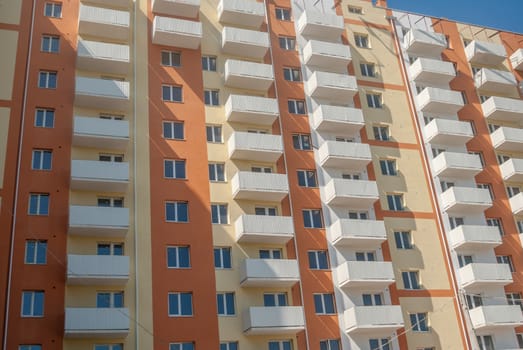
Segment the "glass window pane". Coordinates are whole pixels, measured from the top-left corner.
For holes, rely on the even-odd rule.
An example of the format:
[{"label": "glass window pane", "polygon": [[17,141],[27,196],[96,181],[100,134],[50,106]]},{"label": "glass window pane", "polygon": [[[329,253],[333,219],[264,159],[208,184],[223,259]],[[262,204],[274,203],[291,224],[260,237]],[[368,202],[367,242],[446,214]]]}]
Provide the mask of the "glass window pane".
[{"label": "glass window pane", "polygon": [[228,315],[232,315],[235,314],[234,299],[234,294],[232,293],[228,293],[226,294],[227,304],[227,313]]},{"label": "glass window pane", "polygon": [[164,163],[164,177],[169,178],[170,178],[174,177],[173,168],[173,162],[169,160],[165,160]]},{"label": "glass window pane", "polygon": [[189,221],[188,220],[188,210],[187,203],[178,203],[178,221],[185,222]]},{"label": "glass window pane", "polygon": [[110,307],[110,293],[97,293],[97,308],[106,308]]},{"label": "glass window pane", "polygon": [[316,294],[314,295],[314,299],[315,309],[316,313],[320,313],[324,311],[323,309],[322,296],[323,295]]},{"label": "glass window pane", "polygon": [[173,247],[169,247],[168,249],[167,247],[167,263],[169,267],[176,267],[178,255],[178,253],[177,249]]},{"label": "glass window pane", "polygon": [[39,214],[42,215],[46,215],[48,214],[49,200],[49,196],[47,195],[40,195],[40,201]]},{"label": "glass window pane", "polygon": [[319,252],[318,251],[319,268],[323,269],[327,269],[328,267],[327,256],[327,252],[323,251]]},{"label": "glass window pane", "polygon": [[182,315],[192,315],[192,295],[189,293],[181,293],[181,309]]},{"label": "glass window pane", "polygon": [[305,172],[303,171],[298,171],[298,180],[299,186],[306,186]]},{"label": "glass window pane", "polygon": [[169,294],[169,313],[170,315],[174,315],[179,314],[178,295],[179,294]]},{"label": "glass window pane", "polygon": [[39,241],[37,247],[37,252],[36,261],[38,264],[42,264],[46,263],[46,258],[47,242],[41,241]]},{"label": "glass window pane", "polygon": [[186,172],[185,161],[176,161],[175,164],[176,177],[181,179],[185,179],[186,177]]},{"label": "glass window pane", "polygon": [[123,297],[124,297],[123,293],[115,293],[114,296],[114,307],[119,308],[123,307],[124,306],[124,302]]},{"label": "glass window pane", "polygon": [[224,298],[223,294],[217,294],[217,304],[218,314],[223,316],[225,308],[224,303]]},{"label": "glass window pane", "polygon": [[27,316],[30,315],[31,315],[32,305],[32,292],[23,292],[22,295],[22,314]]},{"label": "glass window pane", "polygon": [[179,247],[178,251],[180,267],[190,267],[190,260],[189,251],[189,247]]},{"label": "glass window pane", "polygon": [[223,267],[226,268],[231,268],[231,258],[230,249],[228,248],[223,248]]},{"label": "glass window pane", "polygon": [[27,241],[26,244],[26,251],[25,262],[28,263],[34,263],[35,247],[36,242],[32,241]]}]

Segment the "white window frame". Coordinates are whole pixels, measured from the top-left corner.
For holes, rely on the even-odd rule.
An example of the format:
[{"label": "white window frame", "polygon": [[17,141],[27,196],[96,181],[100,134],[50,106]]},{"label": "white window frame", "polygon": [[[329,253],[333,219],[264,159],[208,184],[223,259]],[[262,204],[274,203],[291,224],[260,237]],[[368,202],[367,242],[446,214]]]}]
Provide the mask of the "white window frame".
[{"label": "white window frame", "polygon": [[202,69],[203,71],[216,72],[217,70],[217,57],[215,56],[207,55],[203,55],[202,58]]},{"label": "white window frame", "polygon": [[396,246],[397,249],[403,249],[407,250],[409,249],[413,249],[412,238],[411,232],[409,231],[394,231],[394,234]]},{"label": "white window frame", "polygon": [[[166,222],[172,222],[185,223],[189,222],[189,203],[186,201],[166,201],[165,204],[165,214],[166,214],[165,218]],[[179,214],[178,209],[179,211],[179,206],[184,205],[182,204],[186,205],[187,211],[187,220],[185,221],[180,221]],[[174,211],[175,215],[174,219],[168,219],[167,214],[167,205],[169,204],[174,204]]]},{"label": "white window frame", "polygon": [[268,343],[268,349],[271,349],[271,344],[276,345],[277,343],[278,349],[278,350],[293,349],[293,345],[292,340],[270,340]]},{"label": "white window frame", "polygon": [[[58,74],[56,71],[52,71],[42,70],[40,72],[39,70],[38,81],[38,88],[51,89],[56,89],[58,84],[57,79]],[[54,86],[50,86],[51,81],[50,79],[52,75],[56,79],[54,80],[55,82]],[[44,85],[40,85],[42,76],[45,76],[45,80]]]},{"label": "white window frame", "polygon": [[[186,160],[176,159],[177,160],[169,159],[164,159],[164,178],[167,179],[187,179],[186,162]],[[183,164],[183,174],[178,174],[177,171],[177,165],[179,164]],[[172,170],[172,174],[167,174],[167,164],[171,163]],[[171,176],[168,175],[173,175]]]},{"label": "white window frame", "polygon": [[[97,308],[123,308],[125,304],[125,297],[124,292],[120,290],[116,291],[112,290],[106,290],[102,291],[97,291],[96,293],[97,303],[98,303],[98,295],[105,294],[109,295],[109,306],[98,306],[98,304],[97,305]],[[115,300],[116,296],[121,296],[122,304],[121,306],[116,306],[115,304]]]},{"label": "white window frame", "polygon": [[[314,270],[328,270],[330,269],[329,264],[328,251],[326,250],[310,250],[307,252],[308,256],[309,269]],[[327,263],[327,266],[323,267],[321,266],[320,261],[320,254],[325,254],[325,259]],[[317,267],[311,267],[311,255],[314,259],[313,263],[315,263]]]},{"label": "white window frame", "polygon": [[501,219],[499,218],[487,218],[486,220],[487,226],[496,227],[497,227],[499,232],[500,236],[503,236],[504,235],[504,231]]},{"label": "white window frame", "polygon": [[296,48],[296,39],[295,37],[287,36],[279,36],[278,40],[279,42],[279,47],[284,50],[295,50]]},{"label": "white window frame", "polygon": [[[30,193],[29,197],[28,214],[29,215],[43,216],[47,216],[49,215],[50,207],[50,195],[47,193]],[[36,198],[37,205],[36,210],[36,211],[32,213],[31,210],[31,205],[30,205],[32,197]],[[47,208],[42,207],[42,199],[47,196]],[[41,211],[46,208],[46,212]]]},{"label": "white window frame", "polygon": [[373,63],[363,62],[365,63],[360,63],[360,71],[362,76],[369,77],[376,77],[376,73],[375,64]]},{"label": "white window frame", "polygon": [[[323,228],[324,226],[323,220],[322,213],[321,209],[302,209],[302,216],[308,215],[307,216],[309,217],[311,224],[313,224],[312,226],[305,226],[305,219],[304,222],[304,227],[307,228]],[[315,211],[319,212],[320,224],[320,226],[314,226],[314,213]]]},{"label": "white window frame", "polygon": [[[288,107],[288,112],[292,114],[303,115],[307,114],[307,110],[305,102],[305,100],[295,99],[288,99],[287,103]],[[300,109],[300,106],[304,107]]]},{"label": "white window frame", "polygon": [[[419,278],[419,271],[402,271],[402,279],[405,291],[406,290],[417,290],[421,289],[421,284]],[[413,287],[417,286],[417,288]],[[407,279],[404,278],[407,277]]]},{"label": "white window frame", "polygon": [[[369,340],[369,344],[370,350],[392,350],[392,346],[390,338],[370,338]],[[373,342],[377,342],[378,343],[378,347],[371,347],[371,343]]]},{"label": "white window frame", "polygon": [[[194,350],[194,342],[178,342],[176,343],[169,343],[169,350]],[[186,348],[189,346],[189,349]]]},{"label": "white window frame", "polygon": [[41,52],[48,53],[59,53],[60,47],[60,36],[55,35],[43,34],[41,40]]},{"label": "white window frame", "polygon": [[374,125],[373,128],[373,133],[375,140],[384,141],[388,141],[390,140],[389,131],[389,127],[385,125]]},{"label": "white window frame", "polygon": [[[52,157],[53,153],[52,150],[44,149],[33,149],[32,152],[32,159],[31,166],[32,170],[43,170],[47,171],[52,169]],[[49,166],[44,168],[45,164],[45,159],[47,155],[49,158]],[[35,158],[38,154],[39,160],[38,164],[35,164]]]},{"label": "white window frame", "polygon": [[[211,206],[211,223],[214,224],[227,224],[229,223],[228,206],[226,203],[212,203]],[[214,210],[216,210],[217,216],[215,217],[214,218],[212,214]],[[225,215],[223,217],[223,212],[221,211],[225,211]]]},{"label": "white window frame", "polygon": [[[194,314],[193,296],[191,292],[169,292],[168,295],[168,317],[192,317]],[[184,295],[190,295],[191,303],[191,310],[190,314],[183,314],[182,311],[182,296]],[[170,314],[170,302],[171,296],[175,296],[175,299],[177,299],[178,307],[178,311],[179,312]]]},{"label": "white window frame", "polygon": [[[97,206],[100,207],[124,208],[124,197],[117,197],[99,196],[101,197],[97,197]],[[101,205],[100,201],[108,201],[109,205]]]},{"label": "white window frame", "polygon": [[[190,246],[186,245],[174,246],[171,245],[166,247],[166,262],[167,268],[172,269],[187,269],[191,268],[190,251]],[[188,266],[181,266],[180,256],[180,252],[183,248],[187,250],[187,254],[189,258],[188,261]],[[173,250],[176,251],[176,260],[175,260],[173,265],[169,265],[169,250]]]},{"label": "white window frame", "polygon": [[[217,251],[219,254],[219,264],[220,265],[216,266],[216,261],[214,261],[215,269],[232,269],[232,248],[230,247],[214,247],[213,250],[213,260]],[[228,255],[231,266],[225,266],[225,257]]]},{"label": "white window frame", "polygon": [[512,259],[513,258],[509,255],[496,255],[496,260],[498,264],[507,264],[509,267],[511,272],[514,273],[515,271]]},{"label": "white window frame", "polygon": [[[278,211],[277,207],[260,206],[256,205],[255,208],[255,215],[266,216],[277,216],[278,212]],[[265,212],[262,214],[258,213],[261,211]]]},{"label": "white window frame", "polygon": [[[105,246],[109,246],[109,255],[111,256],[123,256],[124,254],[124,243],[122,242],[97,242],[97,255],[104,255],[102,254],[98,254],[98,249],[100,249],[100,246],[107,245]],[[122,253],[121,255],[119,254],[115,254],[115,248],[117,247],[121,247]]]},{"label": "white window frame", "polygon": [[409,318],[411,322],[411,328],[413,332],[429,332],[430,329],[428,319],[428,313],[424,312],[420,313],[413,313],[409,314]]},{"label": "white window frame", "polygon": [[[162,126],[162,134],[163,138],[170,140],[184,140],[185,138],[185,133],[184,122],[172,121],[163,121]],[[182,137],[180,138],[175,137],[175,126],[177,125],[181,125],[182,129]],[[168,126],[172,137],[168,137],[165,132],[166,126]]]},{"label": "white window frame", "polygon": [[[298,181],[298,185],[301,187],[308,188],[314,188],[318,187],[318,182],[316,172],[315,170],[297,170]],[[300,175],[301,173],[305,182],[303,185],[299,185]]]},{"label": "white window frame", "polygon": [[320,340],[320,350],[341,350],[342,348],[339,339],[323,339],[325,340]]},{"label": "white window frame", "polygon": [[[206,125],[206,136],[207,142],[212,143],[223,143],[223,129],[221,125]],[[211,132],[211,137],[209,140],[209,129]],[[220,137],[219,138],[219,139],[216,138]]]},{"label": "white window frame", "polygon": [[95,344],[94,346],[94,350],[123,350],[123,344],[119,343],[115,343],[117,344]]},{"label": "white window frame", "polygon": [[354,36],[355,46],[361,48],[370,48],[370,44],[369,37],[367,34],[359,33],[354,33]]},{"label": "white window frame", "polygon": [[[45,265],[47,262],[47,254],[48,240],[38,240],[30,239],[25,241],[25,246],[24,263],[32,265]],[[31,256],[28,255],[29,245],[34,244],[33,253]],[[42,255],[42,249],[43,251],[44,261],[38,261],[38,257]]]},{"label": "white window frame", "polygon": [[291,11],[289,8],[277,7],[275,9],[275,15],[276,19],[283,21],[290,21],[291,19]]},{"label": "white window frame", "polygon": [[[283,74],[284,78],[286,81],[295,82],[301,82],[302,80],[301,75],[301,71],[299,68],[293,67],[283,67]],[[288,77],[290,79],[285,79]]]},{"label": "white window frame", "polygon": [[182,54],[178,51],[162,50],[161,53],[161,62],[162,66],[171,67],[180,67],[181,65],[181,58]]},{"label": "white window frame", "polygon": [[[365,306],[379,306],[384,305],[384,295],[381,293],[363,293],[362,296],[362,304]],[[365,297],[367,296],[370,298],[371,304],[365,304]]]},{"label": "white window frame", "polygon": [[393,194],[387,194],[387,203],[389,207],[387,208],[391,211],[405,211],[404,198],[403,194],[397,194],[391,193]]},{"label": "white window frame", "polygon": [[[218,316],[235,316],[236,314],[236,310],[235,293],[233,292],[217,292],[216,297],[217,295],[217,305],[218,303],[218,299],[222,299],[221,301],[223,304],[224,308],[223,313],[218,312]],[[232,295],[232,303],[233,313],[228,313],[228,310],[227,310],[229,306],[227,300],[227,296],[229,296]]]},{"label": "white window frame", "polygon": [[398,174],[396,166],[396,160],[388,159],[382,159],[378,162],[380,162],[380,166],[381,174],[387,176],[397,176]]},{"label": "white window frame", "polygon": [[[61,18],[62,16],[62,3],[60,2],[46,2],[44,8],[44,16],[48,17],[57,18]],[[48,15],[48,9],[50,9],[50,13]]]},{"label": "white window frame", "polygon": [[219,106],[220,104],[219,90],[215,89],[204,89],[204,103],[206,106],[210,106],[214,107],[215,106]]},{"label": "white window frame", "polygon": [[[307,151],[308,150],[312,150],[312,142],[311,135],[309,134],[294,134],[292,135],[293,139],[293,146],[295,146],[295,139],[297,139],[299,148],[294,148],[298,150],[303,150]],[[304,139],[305,137],[309,139],[308,140],[309,147],[304,147]]]},{"label": "white window frame", "polygon": [[495,344],[492,335],[477,335],[476,338],[477,341],[481,350],[494,350],[495,348]]},{"label": "white window frame", "polygon": [[[45,295],[44,291],[28,290],[24,290],[22,293],[21,311],[20,315],[24,318],[39,318],[44,317],[45,311]],[[42,305],[41,310],[42,308],[42,314],[36,314],[35,308],[37,301],[37,295],[41,295]],[[30,309],[28,314],[24,314],[25,299],[26,294],[30,296],[29,304],[30,302]]]},{"label": "white window frame", "polygon": [[[162,100],[166,102],[184,103],[183,102],[183,86],[179,85],[172,85],[162,84]],[[179,91],[179,99],[176,98],[177,93],[175,92]],[[168,94],[168,96],[165,96],[166,91]]]},{"label": "white window frame", "polygon": [[[225,169],[225,163],[208,163],[209,177],[209,181],[214,182],[226,182]],[[221,173],[219,170],[221,167]]]},{"label": "white window frame", "polygon": [[369,215],[368,211],[356,211],[350,210],[352,211],[348,211],[348,218],[351,220],[369,220]]},{"label": "white window frame", "polygon": [[[53,128],[54,126],[55,109],[43,108],[37,108],[35,111],[35,115],[34,126],[36,127],[49,128]],[[39,123],[39,115],[41,115],[41,123]]]},{"label": "white window frame", "polygon": [[[265,292],[267,293],[263,293],[264,305],[266,307],[277,307],[288,306],[288,298],[287,293],[283,292]],[[270,306],[266,305],[265,302],[265,298],[266,296],[270,296],[274,297],[274,305]],[[284,304],[280,304],[280,296],[283,296],[284,300]]]},{"label": "white window frame", "polygon": [[236,341],[228,341],[226,342],[220,342],[220,350],[238,350],[239,348],[238,342]]},{"label": "white window frame", "polygon": [[382,94],[378,93],[366,93],[366,97],[367,105],[368,108],[382,109],[383,107]]},{"label": "white window frame", "polygon": [[[320,315],[331,315],[336,313],[336,306],[335,301],[334,294],[330,293],[313,293],[313,297],[315,302],[317,299],[321,300],[321,306],[320,310],[315,309],[315,314]],[[327,302],[326,301],[329,297],[331,302],[333,306],[333,311],[329,313],[326,309]],[[316,301],[314,304],[315,304],[316,307]],[[315,298],[318,297],[319,295],[319,298]]]}]

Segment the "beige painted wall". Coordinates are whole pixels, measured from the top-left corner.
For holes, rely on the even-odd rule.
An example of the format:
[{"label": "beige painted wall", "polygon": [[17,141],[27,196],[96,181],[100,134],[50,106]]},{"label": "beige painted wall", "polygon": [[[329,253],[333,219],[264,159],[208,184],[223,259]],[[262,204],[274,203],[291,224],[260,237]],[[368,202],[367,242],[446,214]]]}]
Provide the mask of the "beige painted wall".
[{"label": "beige painted wall", "polygon": [[3,188],[4,175],[5,169],[5,163],[7,148],[7,143],[9,127],[10,113],[11,112],[10,108],[0,108],[0,189]]},{"label": "beige painted wall", "polygon": [[[18,37],[18,32],[14,31],[0,29],[0,41],[2,44],[2,55],[0,55],[0,77],[2,77],[2,82],[0,85],[0,100],[10,100],[12,97],[12,93],[14,74],[16,61]],[[2,22],[3,10],[0,4],[0,23]],[[15,1],[13,2],[17,3],[20,1]]]},{"label": "beige painted wall", "polygon": [[18,0],[15,1],[11,0],[0,0],[0,23],[13,24],[20,24],[20,17],[22,1]]}]

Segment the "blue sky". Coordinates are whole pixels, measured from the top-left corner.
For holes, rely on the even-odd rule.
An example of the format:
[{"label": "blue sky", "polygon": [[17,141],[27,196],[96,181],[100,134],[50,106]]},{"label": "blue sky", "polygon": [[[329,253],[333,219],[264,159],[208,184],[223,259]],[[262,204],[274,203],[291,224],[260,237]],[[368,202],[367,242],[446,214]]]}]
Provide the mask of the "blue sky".
[{"label": "blue sky", "polygon": [[388,7],[392,9],[403,10],[438,17],[448,18],[448,19],[517,32],[523,34],[523,0],[387,0]]}]

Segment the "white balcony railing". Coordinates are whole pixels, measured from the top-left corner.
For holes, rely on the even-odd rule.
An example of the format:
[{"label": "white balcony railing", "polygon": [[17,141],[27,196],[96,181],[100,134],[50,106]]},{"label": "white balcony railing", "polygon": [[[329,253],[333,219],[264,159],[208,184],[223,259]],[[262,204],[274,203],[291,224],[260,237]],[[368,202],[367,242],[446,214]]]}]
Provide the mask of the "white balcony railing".
[{"label": "white balcony railing", "polygon": [[401,307],[398,305],[382,305],[380,306],[356,306],[344,312],[345,331],[350,334],[363,334],[368,333],[369,335],[376,336],[384,334],[389,335],[397,329],[404,326],[403,317],[401,311]]},{"label": "white balcony railing", "polygon": [[83,147],[109,149],[122,150],[126,149],[129,142],[129,122],[124,120],[110,120],[98,118],[75,116],[74,118],[73,135],[73,145]]},{"label": "white balcony railing", "polygon": [[347,72],[347,67],[352,58],[349,46],[338,43],[334,43],[314,40],[309,40],[303,49],[304,61],[306,65],[320,67],[326,70],[331,70],[343,72]]},{"label": "white balcony railing", "polygon": [[496,151],[519,152],[523,149],[523,129],[519,128],[501,127],[490,134],[491,141]]},{"label": "white balcony railing", "polygon": [[75,86],[75,105],[78,106],[96,109],[116,110],[120,111],[129,109],[130,99],[129,82],[123,81],[95,78],[81,77],[77,76]]},{"label": "white balcony railing", "polygon": [[510,198],[509,201],[512,212],[515,215],[519,215],[523,214],[523,192],[521,192],[516,195]]},{"label": "white balcony railing", "polygon": [[386,288],[395,281],[392,264],[391,262],[379,261],[347,261],[338,267],[336,271],[339,285],[340,288],[348,288],[372,290],[381,290]]},{"label": "white balcony railing", "polygon": [[371,160],[371,155],[370,146],[366,144],[351,142],[350,143],[338,141],[326,141],[319,147],[318,154],[319,161],[322,167],[331,168],[339,168],[349,170],[364,170]]},{"label": "white balcony railing", "polygon": [[200,0],[152,0],[152,8],[153,12],[173,16],[178,16],[190,18],[196,18],[199,12],[200,6]]},{"label": "white balcony railing", "polygon": [[482,68],[476,74],[474,78],[476,88],[478,89],[495,92],[499,94],[509,93],[515,91],[517,86],[517,82],[513,73],[512,72],[486,68]]},{"label": "white balcony railing", "polygon": [[507,57],[505,49],[503,45],[494,43],[484,42],[475,40],[466,45],[465,52],[466,56],[470,63],[476,63],[486,65],[496,65],[502,63],[505,59]]},{"label": "white balcony railing", "polygon": [[523,100],[517,99],[500,97],[496,96],[492,96],[481,104],[484,116],[489,120],[497,120],[511,122],[518,122],[523,120]]},{"label": "white balcony railing", "polygon": [[227,23],[240,26],[245,26],[259,28],[265,19],[265,8],[263,3],[252,0],[220,0],[217,9],[219,21],[223,23]]},{"label": "white balcony railing", "polygon": [[283,148],[282,139],[280,135],[263,134],[243,132],[234,132],[229,139],[228,142],[229,157],[233,159],[239,159],[272,163],[277,161],[283,153]]},{"label": "white balcony railing", "polygon": [[299,272],[299,268],[297,260],[291,259],[245,259],[242,263],[240,269],[240,283],[242,287],[285,288],[290,287],[295,284],[300,280]]},{"label": "white balcony railing", "polygon": [[125,285],[129,278],[129,256],[99,255],[73,255],[69,254],[67,262],[67,283],[72,284],[97,286],[106,285]]},{"label": "white balcony railing", "polygon": [[243,330],[246,335],[292,335],[304,330],[305,326],[304,320],[303,309],[301,306],[281,306],[279,307],[250,307],[245,310],[242,316],[243,322]]},{"label": "white balcony railing", "polygon": [[378,247],[382,242],[386,240],[386,233],[385,226],[383,221],[369,220],[343,219],[338,219],[329,227],[328,232],[329,239],[335,246],[340,247],[348,246],[355,247]]},{"label": "white balcony railing", "polygon": [[316,71],[311,76],[305,83],[305,91],[312,97],[327,100],[331,102],[336,102],[345,103],[352,100],[353,96],[358,93],[358,87],[355,77],[344,74],[326,72]]},{"label": "white balcony railing", "polygon": [[272,66],[273,65],[238,60],[227,59],[225,63],[225,84],[231,87],[252,90],[258,90],[267,91],[274,81],[274,76]]},{"label": "white balcony railing", "polygon": [[455,186],[448,189],[441,194],[442,210],[448,213],[481,213],[492,206],[492,201],[489,190],[481,188],[457,187]]},{"label": "white balcony railing", "polygon": [[284,244],[294,237],[294,229],[292,217],[278,216],[250,215],[242,215],[236,220],[235,225],[236,238],[237,242],[242,243],[283,244]]},{"label": "white balcony railing", "polygon": [[237,56],[259,59],[262,59],[266,54],[269,47],[269,37],[268,33],[253,30],[249,30],[232,27],[224,27],[222,31],[222,51],[229,54]]},{"label": "white balcony railing", "polygon": [[508,182],[523,182],[523,159],[511,158],[500,165],[500,168],[503,179]]},{"label": "white balcony railing", "polygon": [[299,33],[305,36],[309,39],[316,39],[328,41],[338,42],[339,36],[344,32],[344,24],[343,17],[339,16],[334,13],[325,13],[310,11],[306,11],[303,12],[298,20],[297,27]]},{"label": "white balcony railing", "polygon": [[469,310],[470,320],[471,318],[472,327],[477,331],[493,331],[501,329],[514,328],[523,325],[523,315],[521,311],[521,307],[518,305],[485,305]]},{"label": "white balcony railing", "polygon": [[359,180],[354,180],[334,178],[324,187],[324,193],[326,204],[333,206],[341,206],[348,207],[352,209],[366,209],[372,206],[374,202],[379,199],[378,189],[375,181]]},{"label": "white balcony railing", "polygon": [[77,308],[67,307],[65,310],[65,338],[124,338],[129,334],[130,319],[129,310],[126,308]]},{"label": "white balcony railing", "polygon": [[457,250],[470,251],[476,251],[494,248],[502,243],[500,232],[499,228],[494,226],[478,225],[462,225],[452,229],[449,233],[449,240],[452,247]]},{"label": "white balcony railing", "polygon": [[513,69],[518,70],[523,70],[523,48],[518,48],[510,57],[510,58]]},{"label": "white balcony railing", "polygon": [[78,42],[77,57],[76,67],[83,70],[117,74],[126,74],[130,67],[129,46],[118,44],[84,40],[80,39]]},{"label": "white balcony railing", "polygon": [[440,54],[447,46],[447,42],[445,36],[440,33],[413,28],[408,32],[404,38],[404,46],[409,53],[415,56],[430,57],[440,58]]},{"label": "white balcony railing", "polygon": [[199,22],[184,20],[176,18],[165,17],[159,16],[155,16],[153,22],[153,35],[152,40],[154,44],[179,47],[179,48],[196,49],[200,46],[202,35],[202,24]]},{"label": "white balcony railing", "polygon": [[512,274],[508,265],[509,264],[487,263],[471,263],[459,269],[458,274],[461,287],[467,290],[481,290],[489,286],[504,286],[512,283]]},{"label": "white balcony railing", "polygon": [[277,100],[273,98],[260,97],[243,95],[230,95],[225,105],[225,114],[228,122],[234,122],[261,125],[272,125],[279,115],[279,112]]},{"label": "white balcony railing", "polygon": [[118,192],[126,192],[129,182],[129,164],[122,162],[109,162],[85,160],[72,160],[71,167],[71,181],[70,185],[71,189],[85,191]]},{"label": "white balcony railing", "polygon": [[283,174],[276,174],[256,172],[250,172],[240,171],[235,174],[231,180],[232,193],[234,199],[254,200],[265,201],[281,201],[284,197],[288,195],[289,189],[287,175]]},{"label": "white balcony railing", "polygon": [[456,75],[456,73],[453,65],[451,62],[419,57],[409,68],[409,74],[411,79],[418,83],[424,84],[423,83],[439,85],[444,85],[449,83]]},{"label": "white balcony railing", "polygon": [[424,134],[426,142],[439,145],[451,145],[449,146],[464,145],[475,136],[470,123],[462,121],[446,119],[434,119],[424,127]]},{"label": "white balcony railing", "polygon": [[444,115],[455,115],[464,105],[463,98],[459,92],[439,88],[427,87],[417,95],[416,99],[418,107],[422,112],[431,114]]},{"label": "white balcony railing", "polygon": [[352,135],[357,133],[364,125],[364,120],[362,110],[357,108],[325,105],[319,105],[314,111],[312,116],[313,120],[313,125],[316,130],[324,132],[331,132],[346,135]]},{"label": "white balcony railing", "polygon": [[452,152],[444,151],[432,160],[432,166],[434,175],[447,178],[472,178],[484,169],[483,168],[479,155],[457,152]]},{"label": "white balcony railing", "polygon": [[125,11],[85,5],[80,2],[79,22],[79,26],[78,30],[80,35],[87,35],[111,39],[122,40],[127,40],[129,37],[129,32],[130,15],[128,11]]},{"label": "white balcony railing", "polygon": [[80,206],[72,205],[69,209],[69,234],[86,236],[109,237],[122,237],[127,233],[129,226],[129,208],[85,206]]}]

